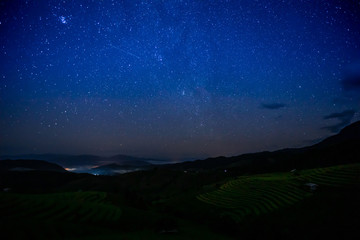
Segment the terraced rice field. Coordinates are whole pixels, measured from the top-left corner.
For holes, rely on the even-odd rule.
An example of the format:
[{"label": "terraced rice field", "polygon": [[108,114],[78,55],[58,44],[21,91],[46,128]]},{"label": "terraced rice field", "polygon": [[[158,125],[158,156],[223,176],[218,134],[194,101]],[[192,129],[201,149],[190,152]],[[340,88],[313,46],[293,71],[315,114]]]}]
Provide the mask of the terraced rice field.
[{"label": "terraced rice field", "polygon": [[306,184],[312,183],[317,185],[318,189],[322,187],[347,187],[360,184],[360,164],[353,164],[351,165],[344,165],[325,168],[319,168],[300,171],[293,173],[276,173],[239,177],[224,184],[218,190],[200,195],[197,198],[201,201],[227,210],[227,214],[239,222],[249,215],[259,215],[268,213],[282,207],[289,206],[315,194],[317,190],[311,190]]},{"label": "terraced rice field", "polygon": [[330,186],[335,187],[348,186],[360,184],[360,164],[354,164],[350,165],[344,165],[332,167],[312,169],[303,171],[301,175],[298,176],[298,179],[303,181],[316,183],[320,186]]},{"label": "terraced rice field", "polygon": [[122,212],[120,208],[105,202],[106,193],[100,192],[76,192],[74,193],[35,194],[25,194],[3,193],[0,194],[0,210],[2,216],[6,216],[8,220],[25,219],[32,219],[42,221],[58,221],[81,222],[112,222],[117,221],[120,217]]}]

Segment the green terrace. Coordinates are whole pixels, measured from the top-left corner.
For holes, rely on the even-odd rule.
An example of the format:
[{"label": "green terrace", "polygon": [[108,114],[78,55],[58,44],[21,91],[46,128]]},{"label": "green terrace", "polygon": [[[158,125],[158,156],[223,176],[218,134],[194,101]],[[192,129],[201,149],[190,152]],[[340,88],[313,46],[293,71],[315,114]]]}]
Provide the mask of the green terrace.
[{"label": "green terrace", "polygon": [[354,164],[350,165],[343,165],[324,168],[309,169],[300,171],[296,170],[286,173],[276,173],[247,176],[242,176],[229,181],[224,184],[217,190],[196,196],[201,201],[213,205],[223,209],[228,209],[227,213],[235,220],[239,222],[251,215],[259,215],[268,213],[280,208],[295,204],[305,198],[311,197],[323,188],[340,187],[347,187],[360,184],[360,164]]}]

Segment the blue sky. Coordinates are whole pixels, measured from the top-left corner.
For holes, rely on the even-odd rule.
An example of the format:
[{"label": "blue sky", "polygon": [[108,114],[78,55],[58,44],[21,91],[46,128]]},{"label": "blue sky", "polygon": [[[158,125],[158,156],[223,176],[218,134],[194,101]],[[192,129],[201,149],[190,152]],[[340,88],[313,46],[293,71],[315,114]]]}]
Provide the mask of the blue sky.
[{"label": "blue sky", "polygon": [[286,1],[210,1],[162,0],[148,1],[1,1],[0,6],[0,148],[1,154],[40,153],[58,153],[111,155],[119,153],[140,156],[180,159],[223,155],[228,156],[249,152],[304,146],[337,132],[344,126],[359,119],[360,95],[360,6],[358,1],[312,1],[308,0]]}]

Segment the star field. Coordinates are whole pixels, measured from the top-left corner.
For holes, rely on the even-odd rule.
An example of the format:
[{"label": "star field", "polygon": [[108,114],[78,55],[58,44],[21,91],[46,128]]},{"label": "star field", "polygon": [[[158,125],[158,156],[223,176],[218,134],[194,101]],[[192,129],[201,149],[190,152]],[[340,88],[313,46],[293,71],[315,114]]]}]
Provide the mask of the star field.
[{"label": "star field", "polygon": [[[58,153],[111,155],[119,153],[139,156],[168,158],[174,160],[222,155],[229,156],[249,152],[307,145],[338,131],[347,124],[360,119],[360,5],[358,1],[263,0],[251,1],[211,1],[163,0],[143,1],[132,0],[116,1],[9,1],[0,2],[0,153],[5,154],[38,153]],[[346,77],[355,76],[349,83]]]}]

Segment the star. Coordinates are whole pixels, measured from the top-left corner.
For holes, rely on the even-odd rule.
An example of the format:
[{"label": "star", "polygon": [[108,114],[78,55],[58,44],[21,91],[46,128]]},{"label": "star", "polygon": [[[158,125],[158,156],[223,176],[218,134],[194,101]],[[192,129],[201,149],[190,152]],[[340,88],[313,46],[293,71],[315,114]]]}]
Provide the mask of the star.
[{"label": "star", "polygon": [[62,24],[67,24],[68,22],[67,17],[63,16],[59,16],[59,19]]}]

